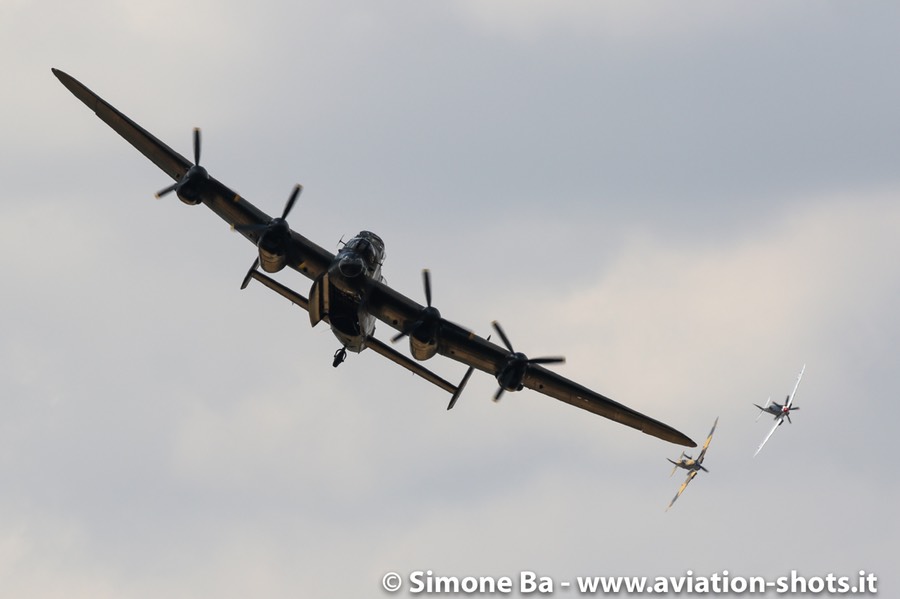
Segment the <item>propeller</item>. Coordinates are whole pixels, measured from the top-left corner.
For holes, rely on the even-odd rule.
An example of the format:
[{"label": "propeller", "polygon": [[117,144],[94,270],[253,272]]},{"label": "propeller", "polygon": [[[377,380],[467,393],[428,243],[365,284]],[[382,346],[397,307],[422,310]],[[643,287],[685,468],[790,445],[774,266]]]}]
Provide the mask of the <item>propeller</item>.
[{"label": "propeller", "polygon": [[194,128],[193,134],[194,163],[181,180],[169,186],[155,194],[157,199],[161,198],[173,191],[176,191],[188,184],[198,177],[202,179],[208,179],[208,174],[206,169],[200,166],[201,142],[201,134],[199,128]]},{"label": "propeller", "polygon": [[421,311],[417,320],[393,337],[391,341],[395,343],[404,337],[410,335],[414,335],[420,330],[423,334],[418,336],[427,339],[434,337],[435,329],[441,318],[441,315],[438,309],[432,306],[432,297],[430,279],[430,271],[427,269],[423,269],[422,274],[426,303],[426,307]]},{"label": "propeller", "polygon": [[544,364],[565,363],[565,357],[542,357],[529,359],[526,355],[520,352],[516,352],[502,328],[497,321],[493,321],[492,325],[509,351],[506,361],[497,376],[499,387],[493,398],[494,402],[498,401],[506,390],[515,391],[520,390],[528,367],[537,364]]},{"label": "propeller", "polygon": [[796,410],[800,408],[791,407],[791,408],[786,411],[785,414],[786,417],[789,423],[792,424],[792,422],[790,416],[790,412]]},{"label": "propeller", "polygon": [[272,219],[267,223],[238,224],[233,226],[234,230],[240,232],[256,232],[265,230],[278,226],[282,223],[286,224],[287,217],[293,208],[299,195],[303,188],[301,184],[296,184],[286,203],[281,216]]},{"label": "propeller", "polygon": [[790,406],[786,406],[783,410],[783,414],[787,419],[790,425],[792,422],[790,416],[790,412],[799,409],[799,407]]},{"label": "propeller", "polygon": [[265,256],[266,260],[263,268],[270,272],[280,270],[284,265],[284,249],[290,238],[290,228],[286,220],[294,206],[298,197],[302,190],[302,185],[296,184],[286,203],[281,216],[273,218],[267,223],[254,223],[233,225],[232,229],[241,233],[254,232],[260,233],[257,243],[260,251],[258,255],[243,281],[241,289],[245,288],[249,282],[252,274],[260,265],[261,256]]}]

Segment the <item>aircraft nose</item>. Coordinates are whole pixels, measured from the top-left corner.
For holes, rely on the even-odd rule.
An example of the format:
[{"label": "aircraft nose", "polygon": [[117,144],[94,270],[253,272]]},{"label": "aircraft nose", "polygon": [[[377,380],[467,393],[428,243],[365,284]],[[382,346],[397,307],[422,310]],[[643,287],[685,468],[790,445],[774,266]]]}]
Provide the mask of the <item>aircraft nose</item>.
[{"label": "aircraft nose", "polygon": [[358,276],[363,272],[364,266],[362,259],[357,256],[348,256],[341,259],[338,265],[339,270],[342,275],[349,278],[353,278]]}]

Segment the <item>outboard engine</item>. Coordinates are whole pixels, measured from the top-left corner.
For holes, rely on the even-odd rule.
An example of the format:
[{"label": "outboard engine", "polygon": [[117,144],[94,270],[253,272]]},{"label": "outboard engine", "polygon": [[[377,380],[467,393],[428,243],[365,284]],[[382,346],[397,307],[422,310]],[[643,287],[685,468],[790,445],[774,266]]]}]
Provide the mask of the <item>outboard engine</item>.
[{"label": "outboard engine", "polygon": [[529,359],[525,354],[515,351],[505,333],[495,320],[492,324],[509,352],[504,363],[499,370],[496,376],[499,388],[494,397],[494,401],[498,401],[502,395],[504,391],[521,391],[524,386],[524,380],[530,365],[562,363],[566,360],[562,357],[545,357]]},{"label": "outboard engine", "polygon": [[196,205],[202,202],[202,198],[201,193],[204,185],[210,179],[207,170],[199,164],[200,160],[200,150],[201,146],[200,129],[195,127],[193,136],[194,156],[194,163],[179,181],[156,193],[156,197],[160,198],[169,193],[175,191],[180,200],[184,203],[190,205]]}]

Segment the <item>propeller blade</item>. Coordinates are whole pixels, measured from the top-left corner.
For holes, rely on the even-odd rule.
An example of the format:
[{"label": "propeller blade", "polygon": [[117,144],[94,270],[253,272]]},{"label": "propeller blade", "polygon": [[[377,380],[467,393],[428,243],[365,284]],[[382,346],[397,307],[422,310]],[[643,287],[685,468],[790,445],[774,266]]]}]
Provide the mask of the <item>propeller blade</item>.
[{"label": "propeller blade", "polygon": [[175,183],[156,193],[155,196],[158,200],[159,199],[177,189],[178,183]]},{"label": "propeller blade", "polygon": [[200,129],[195,127],[193,133],[194,157],[194,164],[199,166],[200,160],[201,138]]},{"label": "propeller blade", "polygon": [[527,362],[530,364],[542,364],[565,363],[565,358],[560,356],[558,357],[544,357],[529,359]]},{"label": "propeller blade", "polygon": [[515,352],[511,345],[503,330],[497,321],[493,321],[492,324],[493,327],[501,338],[504,344],[511,354]]},{"label": "propeller blade", "polygon": [[297,184],[291,194],[286,204],[281,219],[285,220],[292,209],[295,203],[298,196],[302,190],[302,185]]},{"label": "propeller blade", "polygon": [[[400,332],[393,337],[391,341],[395,343],[404,337],[409,335],[426,322],[425,315],[423,315],[410,326]],[[427,269],[423,269],[423,284],[427,307],[432,308],[432,297],[430,279],[430,271]],[[431,319],[433,316],[429,316]]]},{"label": "propeller blade", "polygon": [[401,331],[392,338],[392,342],[396,343],[398,341],[404,337],[408,336],[411,332],[415,330],[422,322],[421,320],[417,320],[406,330]]},{"label": "propeller blade", "polygon": [[242,290],[247,287],[252,277],[253,272],[257,270],[260,264],[259,256],[257,257],[251,267],[248,271],[242,283],[241,288]]},{"label": "propeller blade", "polygon": [[493,402],[498,402],[503,394],[505,390],[501,387],[499,387],[493,398]]},{"label": "propeller blade", "polygon": [[430,282],[430,271],[427,269],[423,269],[423,282],[425,294],[426,302],[427,307],[431,307],[432,303],[431,287]]},{"label": "propeller blade", "polygon": [[[200,129],[195,127],[193,131],[194,166],[199,166],[200,156],[200,148],[201,144]],[[160,191],[155,194],[155,198],[159,199],[173,191],[176,191],[182,181],[179,181]]]}]

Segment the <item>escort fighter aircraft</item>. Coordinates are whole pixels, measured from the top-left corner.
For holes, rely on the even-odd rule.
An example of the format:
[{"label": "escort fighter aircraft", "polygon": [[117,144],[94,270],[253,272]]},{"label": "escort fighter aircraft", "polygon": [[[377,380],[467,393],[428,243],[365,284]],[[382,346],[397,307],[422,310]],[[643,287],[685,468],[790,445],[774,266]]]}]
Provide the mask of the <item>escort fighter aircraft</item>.
[{"label": "escort fighter aircraft", "polygon": [[[432,302],[429,271],[423,271],[424,306],[385,285],[381,272],[385,254],[382,238],[365,230],[342,245],[336,256],[290,228],[286,221],[302,189],[299,185],[293,189],[280,215],[273,218],[211,176],[201,162],[201,136],[198,128],[193,133],[193,163],[179,154],[66,73],[55,69],[51,70],[61,83],[109,126],[175,181],[157,194],[157,198],[173,192],[187,205],[204,204],[257,247],[257,256],[243,282],[242,289],[253,279],[308,311],[312,326],[325,321],[341,344],[332,362],[335,367],[343,362],[349,352],[359,353],[368,348],[418,375],[452,395],[448,409],[453,407],[471,374],[476,369],[495,377],[499,385],[495,401],[505,392],[521,391],[525,387],[675,444],[693,447],[697,444],[677,430],[550,371],[542,365],[563,362],[562,357],[530,358],[515,349],[498,323],[492,325],[504,345],[499,346],[443,318]],[[448,382],[419,363],[439,354],[469,367],[458,385]],[[313,281],[307,298],[269,276],[289,267]],[[407,336],[412,359],[374,337],[376,320],[396,330],[395,342]]]},{"label": "escort fighter aircraft", "polygon": [[754,457],[759,453],[778,427],[786,420],[791,424],[790,412],[800,408],[792,405],[799,384],[805,370],[805,363],[799,374],[793,390],[786,398],[785,404],[781,404],[767,400],[766,406],[753,405],[760,410],[757,420],[758,421],[760,416],[766,413],[774,416],[775,420],[773,427],[755,452]]},{"label": "escort fighter aircraft", "polygon": [[666,511],[671,508],[689,484],[698,473],[701,470],[708,472],[707,468],[702,465],[708,448],[717,425],[718,417],[717,417],[698,457],[694,459],[682,452],[678,461],[668,460],[674,467],[670,476],[674,475],[675,471],[679,468],[688,470],[689,474],[675,496],[667,507]]}]

